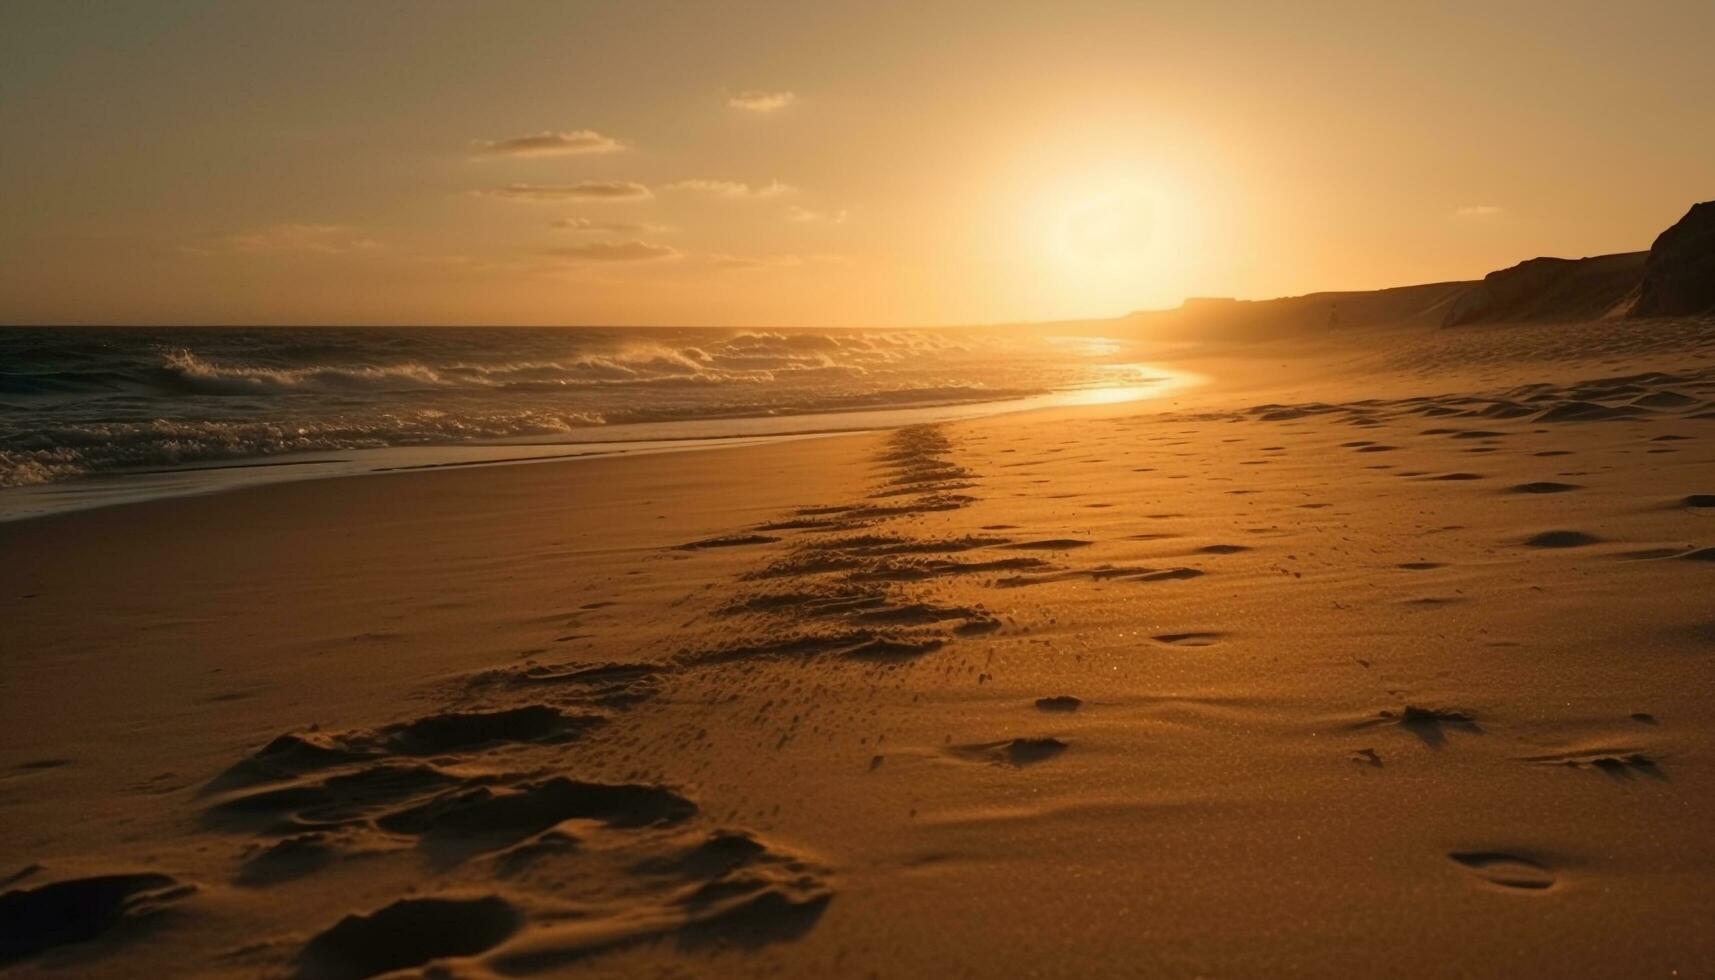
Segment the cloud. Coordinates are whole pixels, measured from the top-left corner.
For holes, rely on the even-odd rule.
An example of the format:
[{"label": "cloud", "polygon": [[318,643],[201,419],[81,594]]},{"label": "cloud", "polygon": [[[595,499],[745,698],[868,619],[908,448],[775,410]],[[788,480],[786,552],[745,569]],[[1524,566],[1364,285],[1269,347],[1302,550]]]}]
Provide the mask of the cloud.
[{"label": "cloud", "polygon": [[535,157],[614,152],[626,148],[619,140],[588,129],[568,132],[545,131],[537,134],[496,141],[478,141],[475,146],[479,154],[489,156]]},{"label": "cloud", "polygon": [[725,270],[748,270],[759,269],[782,264],[767,258],[727,255],[711,255],[708,263],[715,268]]},{"label": "cloud", "polygon": [[848,213],[845,209],[829,212],[820,212],[794,205],[787,208],[786,217],[788,221],[796,223],[815,223],[824,222],[832,224],[844,224],[848,218]]},{"label": "cloud", "polygon": [[743,182],[705,179],[689,179],[663,185],[665,190],[692,192],[730,199],[763,198],[792,193],[796,188],[775,180],[767,184],[753,187]]},{"label": "cloud", "polygon": [[730,107],[757,113],[771,113],[784,108],[796,101],[796,94],[789,91],[746,90],[730,96],[726,102]]},{"label": "cloud", "polygon": [[680,253],[672,247],[640,240],[592,242],[543,250],[544,255],[582,262],[627,262],[659,260],[675,257]]},{"label": "cloud", "polygon": [[1492,205],[1468,205],[1455,208],[1454,217],[1488,217],[1493,216],[1501,212],[1502,208]]},{"label": "cloud", "polygon": [[303,253],[336,254],[380,249],[380,243],[359,233],[345,225],[327,224],[284,223],[218,237],[198,244],[184,246],[184,250],[203,254],[221,252],[252,253]]},{"label": "cloud", "polygon": [[513,200],[553,202],[571,200],[596,201],[629,201],[651,199],[653,195],[649,188],[642,184],[626,181],[585,181],[571,184],[540,184],[514,183],[498,188],[475,192],[481,195]]},{"label": "cloud", "polygon": [[673,230],[667,226],[649,223],[629,222],[603,222],[580,216],[575,216],[552,221],[551,226],[558,229],[577,232],[598,232],[618,234],[631,234],[658,233]]},{"label": "cloud", "polygon": [[759,256],[747,256],[715,253],[706,256],[709,267],[724,271],[739,271],[798,268],[813,264],[841,263],[849,261],[846,256],[822,253],[799,254],[787,253]]}]

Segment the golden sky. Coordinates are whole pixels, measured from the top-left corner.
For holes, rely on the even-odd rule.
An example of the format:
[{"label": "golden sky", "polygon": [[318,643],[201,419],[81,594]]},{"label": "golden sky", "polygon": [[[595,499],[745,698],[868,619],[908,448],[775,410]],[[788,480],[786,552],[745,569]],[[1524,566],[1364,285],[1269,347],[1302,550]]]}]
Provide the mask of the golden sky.
[{"label": "golden sky", "polygon": [[1110,316],[1208,294],[1250,298],[1465,278],[1539,254],[1580,255],[1640,249],[1695,201],[1715,197],[1715,2],[1679,2],[966,2],[962,0],[770,2],[578,2],[27,0],[0,7],[0,323],[938,324]]}]

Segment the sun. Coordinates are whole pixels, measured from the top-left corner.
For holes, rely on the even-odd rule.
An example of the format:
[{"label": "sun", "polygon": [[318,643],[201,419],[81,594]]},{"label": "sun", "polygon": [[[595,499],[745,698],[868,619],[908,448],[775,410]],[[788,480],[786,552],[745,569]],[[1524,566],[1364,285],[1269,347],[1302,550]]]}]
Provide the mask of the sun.
[{"label": "sun", "polygon": [[1140,271],[1150,261],[1158,235],[1159,209],[1153,194],[1141,188],[1124,188],[1087,199],[1062,211],[1055,232],[1056,252],[1061,261],[1084,270],[1100,272]]},{"label": "sun", "polygon": [[1196,202],[1180,182],[1161,175],[1139,173],[1065,179],[1052,185],[1053,191],[1043,196],[1024,234],[1034,241],[1033,260],[1041,275],[1035,282],[1054,307],[1081,315],[1116,315],[1133,310],[1178,304],[1204,263]]}]

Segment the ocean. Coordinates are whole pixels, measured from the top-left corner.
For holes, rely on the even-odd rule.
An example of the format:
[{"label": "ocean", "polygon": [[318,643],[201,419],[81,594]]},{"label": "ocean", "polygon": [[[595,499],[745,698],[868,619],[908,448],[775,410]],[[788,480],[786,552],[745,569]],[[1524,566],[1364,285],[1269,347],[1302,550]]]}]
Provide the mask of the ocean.
[{"label": "ocean", "polygon": [[[492,448],[773,435],[884,424],[896,413],[957,406],[1008,406],[1060,392],[1148,390],[1163,374],[1133,360],[1135,352],[1119,340],[992,328],[900,330],[764,330],[636,328],[15,328],[0,330],[0,488],[57,487],[84,481],[197,472],[260,462],[327,461],[327,454],[359,454],[369,468],[515,458]],[[0,517],[18,510],[0,499]],[[423,455],[434,447],[468,451]],[[195,481],[154,481],[179,487]]]}]

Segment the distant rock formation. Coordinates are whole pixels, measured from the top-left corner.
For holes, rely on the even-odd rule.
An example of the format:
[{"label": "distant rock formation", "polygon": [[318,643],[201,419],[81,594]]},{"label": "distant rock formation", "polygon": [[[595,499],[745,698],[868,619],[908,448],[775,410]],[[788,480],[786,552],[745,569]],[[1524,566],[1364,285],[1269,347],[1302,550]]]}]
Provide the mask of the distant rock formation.
[{"label": "distant rock formation", "polygon": [[1650,250],[1631,316],[1638,317],[1687,316],[1715,314],[1715,201],[1697,203],[1680,220],[1657,237]]},{"label": "distant rock formation", "polygon": [[1218,298],[1188,298],[1180,308],[1132,313],[1125,319],[1133,327],[1164,337],[1235,338],[1263,339],[1304,334],[1335,333],[1387,325],[1435,325],[1440,323],[1445,311],[1472,283],[1456,282],[1397,287],[1382,290],[1327,292],[1259,301]]},{"label": "distant rock formation", "polygon": [[1715,203],[1697,203],[1679,222],[1660,235],[1649,252],[1620,253],[1576,259],[1539,257],[1490,273],[1480,280],[1446,282],[1364,291],[1327,292],[1257,301],[1217,298],[1188,298],[1179,309],[1133,312],[1123,322],[1139,331],[1166,338],[1265,340],[1376,328],[1418,326],[1458,327],[1507,323],[1569,323],[1604,318],[1715,315]]},{"label": "distant rock formation", "polygon": [[1646,252],[1631,252],[1577,259],[1539,257],[1489,274],[1466,290],[1452,305],[1443,320],[1444,327],[1480,323],[1562,320],[1567,321],[1586,320],[1621,314],[1638,286],[1645,267]]}]

